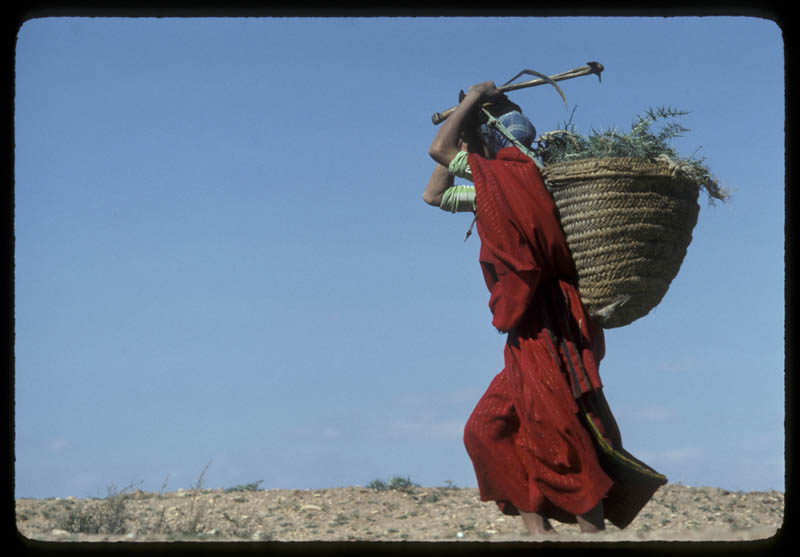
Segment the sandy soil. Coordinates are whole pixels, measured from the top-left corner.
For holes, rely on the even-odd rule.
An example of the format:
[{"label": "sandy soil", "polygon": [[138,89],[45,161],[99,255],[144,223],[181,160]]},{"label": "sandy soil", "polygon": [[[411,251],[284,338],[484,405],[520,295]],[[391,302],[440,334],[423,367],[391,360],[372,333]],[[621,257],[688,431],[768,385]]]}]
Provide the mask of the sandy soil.
[{"label": "sandy soil", "polygon": [[750,540],[771,538],[783,524],[784,496],[782,492],[732,492],[717,488],[669,484],[662,487],[628,528],[622,531],[607,523],[606,531],[598,534],[581,534],[576,525],[554,523],[556,536],[544,538],[527,536],[520,518],[501,515],[493,503],[480,503],[477,490],[451,487],[412,487],[400,490],[378,491],[370,488],[354,487],[315,490],[180,490],[168,493],[133,492],[100,499],[20,499],[16,501],[16,520],[18,531],[27,539],[53,541],[115,541],[134,542],[190,540],[199,541],[469,541],[494,542],[551,540],[555,541],[684,540]]}]

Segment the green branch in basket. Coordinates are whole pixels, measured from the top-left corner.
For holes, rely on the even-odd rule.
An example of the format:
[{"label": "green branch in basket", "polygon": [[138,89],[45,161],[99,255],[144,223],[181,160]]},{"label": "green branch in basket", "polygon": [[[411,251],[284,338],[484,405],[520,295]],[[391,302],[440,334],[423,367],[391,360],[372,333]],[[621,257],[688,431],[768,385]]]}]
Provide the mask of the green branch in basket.
[{"label": "green branch in basket", "polygon": [[[652,161],[665,160],[685,174],[707,192],[711,204],[715,199],[724,200],[730,196],[729,190],[721,185],[706,166],[704,158],[697,158],[694,154],[689,157],[682,157],[668,144],[672,140],[691,130],[669,119],[687,115],[689,112],[669,107],[650,108],[636,117],[629,132],[625,133],[613,128],[602,130],[592,129],[589,135],[578,134],[573,123],[574,109],[568,121],[563,124],[561,128],[542,134],[536,139],[537,147],[533,150],[540,158],[543,164],[549,164],[591,158],[640,158]],[[653,130],[653,124],[660,120],[665,122],[659,130]]]}]

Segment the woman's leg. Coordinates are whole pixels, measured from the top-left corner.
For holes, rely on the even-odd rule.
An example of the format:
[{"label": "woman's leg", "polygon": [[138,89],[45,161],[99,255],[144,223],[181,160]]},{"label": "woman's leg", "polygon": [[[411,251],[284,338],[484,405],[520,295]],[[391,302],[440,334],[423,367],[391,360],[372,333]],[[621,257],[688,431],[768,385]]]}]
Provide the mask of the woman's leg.
[{"label": "woman's leg", "polygon": [[602,499],[595,507],[586,513],[576,516],[577,521],[582,532],[587,533],[595,533],[605,529],[604,512]]},{"label": "woman's leg", "polygon": [[523,521],[527,529],[530,534],[543,534],[554,533],[554,530],[548,520],[539,513],[519,511]]}]

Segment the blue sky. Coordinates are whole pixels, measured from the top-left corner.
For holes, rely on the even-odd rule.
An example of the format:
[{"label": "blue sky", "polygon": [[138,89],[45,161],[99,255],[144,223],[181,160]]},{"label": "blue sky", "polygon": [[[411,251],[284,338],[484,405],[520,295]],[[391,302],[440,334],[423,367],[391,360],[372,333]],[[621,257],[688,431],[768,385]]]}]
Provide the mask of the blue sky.
[{"label": "blue sky", "polygon": [[504,338],[491,327],[487,293],[477,262],[479,238],[462,241],[471,219],[425,206],[420,197],[434,165],[426,152],[436,131],[429,116],[456,103],[458,90],[488,79],[502,83],[525,67],[553,75],[595,60],[605,65],[602,83],[590,77],[561,82],[570,108],[548,87],[511,92],[541,132],[559,127],[577,106],[573,121],[581,132],[614,126],[627,130],[637,113],[666,104],[691,111],[678,121],[692,130],[672,144],[684,156],[698,151],[719,179],[734,190],[732,202],[709,206],[702,197],[699,221],[682,268],[659,307],[628,327],[607,331],[601,374],[626,447],[675,482],[743,490],[784,489],[784,63],[781,30],[774,22],[752,18],[561,18],[144,19],[50,18],[25,21],[17,38],[15,117],[15,340],[16,497],[103,496],[107,486],[136,483],[144,490],[188,488],[211,461],[204,482],[210,488],[262,481],[262,488],[321,488],[364,484],[399,474],[425,485],[477,485],[461,439],[464,422],[494,375],[501,370]]}]

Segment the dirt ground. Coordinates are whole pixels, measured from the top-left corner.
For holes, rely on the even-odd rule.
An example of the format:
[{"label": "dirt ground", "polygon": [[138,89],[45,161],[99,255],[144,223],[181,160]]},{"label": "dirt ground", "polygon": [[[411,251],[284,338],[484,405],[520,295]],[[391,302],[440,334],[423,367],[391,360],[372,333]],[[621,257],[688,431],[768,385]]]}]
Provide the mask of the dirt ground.
[{"label": "dirt ground", "polygon": [[493,503],[480,502],[476,489],[449,487],[415,487],[380,491],[362,486],[314,490],[180,490],[168,493],[133,492],[95,499],[20,499],[16,501],[16,528],[25,539],[52,541],[112,541],[135,542],[170,541],[422,541],[505,542],[550,540],[554,541],[731,540],[770,539],[783,524],[784,496],[782,492],[734,492],[716,488],[669,484],[662,487],[629,527],[622,531],[607,523],[606,531],[598,534],[581,534],[575,525],[554,522],[555,534],[547,538],[527,536],[520,518],[502,515]]}]

